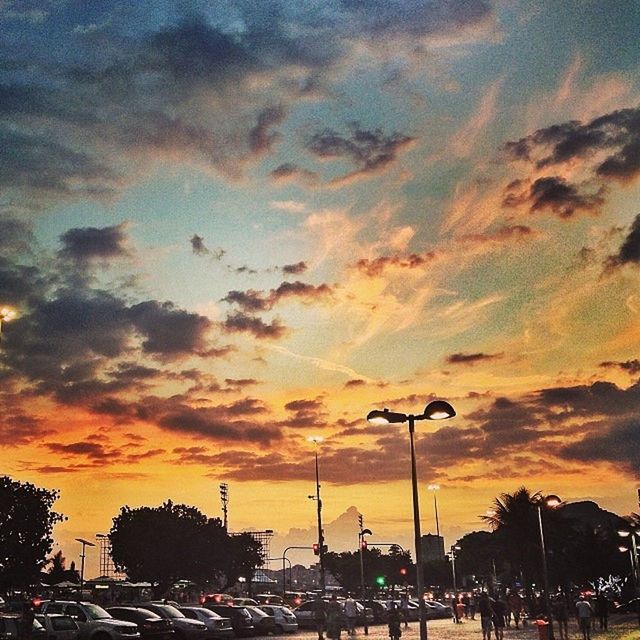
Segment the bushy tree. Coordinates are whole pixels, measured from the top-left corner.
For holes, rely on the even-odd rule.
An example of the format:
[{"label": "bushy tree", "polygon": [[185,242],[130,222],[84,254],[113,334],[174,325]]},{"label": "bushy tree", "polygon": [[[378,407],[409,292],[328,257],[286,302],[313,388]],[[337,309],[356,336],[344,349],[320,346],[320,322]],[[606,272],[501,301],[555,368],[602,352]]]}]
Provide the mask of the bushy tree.
[{"label": "bushy tree", "polygon": [[13,480],[7,476],[1,476],[0,481],[0,590],[14,586],[28,590],[29,586],[38,582],[40,573],[53,546],[52,532],[55,524],[64,520],[64,516],[52,510],[52,506],[59,496],[59,491],[36,487],[32,484]]},{"label": "bushy tree", "polygon": [[50,585],[54,585],[64,581],[79,583],[80,581],[80,577],[78,572],[75,567],[75,563],[71,562],[70,568],[66,569],[66,558],[62,555],[62,551],[59,551],[51,557],[48,562],[50,566],[47,571],[42,577],[44,582]]},{"label": "bushy tree", "polygon": [[248,534],[232,536],[227,533],[219,519],[209,519],[195,507],[168,501],[158,507],[142,507],[133,509],[127,506],[122,507],[118,516],[114,518],[109,535],[112,547],[112,557],[117,568],[126,573],[131,580],[146,580],[157,584],[158,593],[163,595],[173,582],[179,579],[187,579],[203,585],[216,581],[223,584],[236,580],[239,575],[250,576],[255,567],[261,564],[261,544]]}]

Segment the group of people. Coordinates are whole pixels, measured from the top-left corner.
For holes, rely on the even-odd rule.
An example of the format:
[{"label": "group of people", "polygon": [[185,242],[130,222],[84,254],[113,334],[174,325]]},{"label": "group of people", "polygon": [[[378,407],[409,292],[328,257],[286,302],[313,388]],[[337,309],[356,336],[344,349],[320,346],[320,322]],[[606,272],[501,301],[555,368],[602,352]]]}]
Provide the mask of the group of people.
[{"label": "group of people", "polygon": [[348,635],[354,635],[358,612],[356,601],[349,594],[342,607],[335,593],[327,603],[321,598],[315,599],[314,610],[314,614],[318,636],[318,640],[324,640],[325,631],[328,640],[339,640],[345,619]]}]

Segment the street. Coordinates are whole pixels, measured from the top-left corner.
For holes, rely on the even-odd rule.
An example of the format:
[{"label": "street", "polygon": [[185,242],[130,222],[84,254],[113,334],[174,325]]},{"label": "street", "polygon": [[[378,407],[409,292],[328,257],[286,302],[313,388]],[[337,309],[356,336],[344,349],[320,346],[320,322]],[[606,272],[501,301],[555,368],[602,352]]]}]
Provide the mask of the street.
[{"label": "street", "polygon": [[[449,620],[436,620],[428,622],[428,636],[430,640],[482,640],[482,635],[479,617],[475,620],[466,620],[459,624],[454,624]],[[591,636],[592,640],[640,640],[640,628],[634,615],[614,615],[609,618],[609,630],[605,632],[597,630],[592,631]],[[513,627],[505,629],[504,640],[539,640],[538,628],[534,625],[530,624],[519,629]],[[369,633],[366,637],[372,640],[388,640],[387,625],[375,625],[369,627]],[[408,629],[402,628],[402,640],[419,640],[418,623],[412,622]],[[295,639],[310,640],[317,640],[317,635],[315,631],[305,629],[294,634]],[[582,636],[574,619],[569,624],[569,640],[580,640]],[[356,637],[361,640],[365,638],[362,628],[358,628]],[[344,631],[340,640],[346,640],[350,637]],[[558,639],[556,630],[556,640]]]}]

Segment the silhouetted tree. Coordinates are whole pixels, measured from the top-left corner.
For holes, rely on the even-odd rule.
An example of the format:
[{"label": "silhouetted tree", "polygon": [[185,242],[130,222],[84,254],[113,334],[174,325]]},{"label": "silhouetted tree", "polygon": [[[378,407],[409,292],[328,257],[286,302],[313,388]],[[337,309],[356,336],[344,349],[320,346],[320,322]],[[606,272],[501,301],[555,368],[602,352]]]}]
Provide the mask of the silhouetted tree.
[{"label": "silhouetted tree", "polygon": [[109,535],[112,547],[112,556],[116,567],[134,580],[146,580],[157,584],[157,592],[163,595],[176,579],[187,579],[203,585],[213,582],[225,584],[235,581],[239,575],[250,576],[255,567],[262,564],[260,543],[248,534],[228,535],[219,518],[209,519],[195,507],[168,501],[158,507],[142,507],[133,509],[125,505],[114,520]]},{"label": "silhouetted tree", "polygon": [[46,557],[53,547],[52,531],[55,524],[64,520],[64,516],[52,510],[52,506],[59,496],[59,491],[40,488],[32,484],[13,480],[7,476],[1,476],[0,481],[0,591],[13,586],[28,590],[29,585],[38,582],[41,569],[46,564]]},{"label": "silhouetted tree", "polygon": [[48,560],[50,565],[47,572],[43,576],[43,581],[47,584],[54,585],[64,581],[79,583],[80,579],[79,573],[75,568],[75,564],[73,561],[69,569],[66,568],[66,558],[63,557],[61,549]]}]

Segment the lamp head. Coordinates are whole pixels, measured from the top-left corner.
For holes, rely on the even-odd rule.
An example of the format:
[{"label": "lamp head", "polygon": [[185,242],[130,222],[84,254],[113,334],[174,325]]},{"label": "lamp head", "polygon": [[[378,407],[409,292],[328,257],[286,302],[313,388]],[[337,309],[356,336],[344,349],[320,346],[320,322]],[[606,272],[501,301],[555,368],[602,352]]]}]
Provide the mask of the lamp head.
[{"label": "lamp head", "polygon": [[0,309],[0,320],[5,321],[9,321],[13,319],[16,315],[16,313],[14,309],[8,307],[4,307]]},{"label": "lamp head", "polygon": [[370,529],[366,528],[362,530],[361,534],[362,536],[367,535],[372,535],[372,531]]},{"label": "lamp head", "polygon": [[421,418],[431,420],[441,420],[454,417],[457,414],[451,404],[443,400],[436,400],[428,403]]},{"label": "lamp head", "polygon": [[629,551],[630,550],[626,547],[621,545],[621,546],[618,547],[619,551],[624,553],[625,552]]},{"label": "lamp head", "polygon": [[316,444],[323,442],[324,438],[321,436],[309,436],[306,441]]},{"label": "lamp head", "polygon": [[621,529],[617,532],[619,536],[624,538],[628,537],[631,533],[629,530],[623,529]]},{"label": "lamp head", "polygon": [[440,489],[440,485],[438,484],[429,484],[427,488],[428,488],[429,491],[436,491]]},{"label": "lamp head", "polygon": [[546,496],[543,501],[544,505],[550,508],[554,508],[560,505],[562,501],[561,500],[557,495],[552,494],[547,496]]},{"label": "lamp head", "polygon": [[376,425],[384,425],[392,423],[402,423],[407,421],[407,415],[402,413],[392,412],[387,408],[382,409],[384,410],[372,410],[367,416],[367,421]]}]

